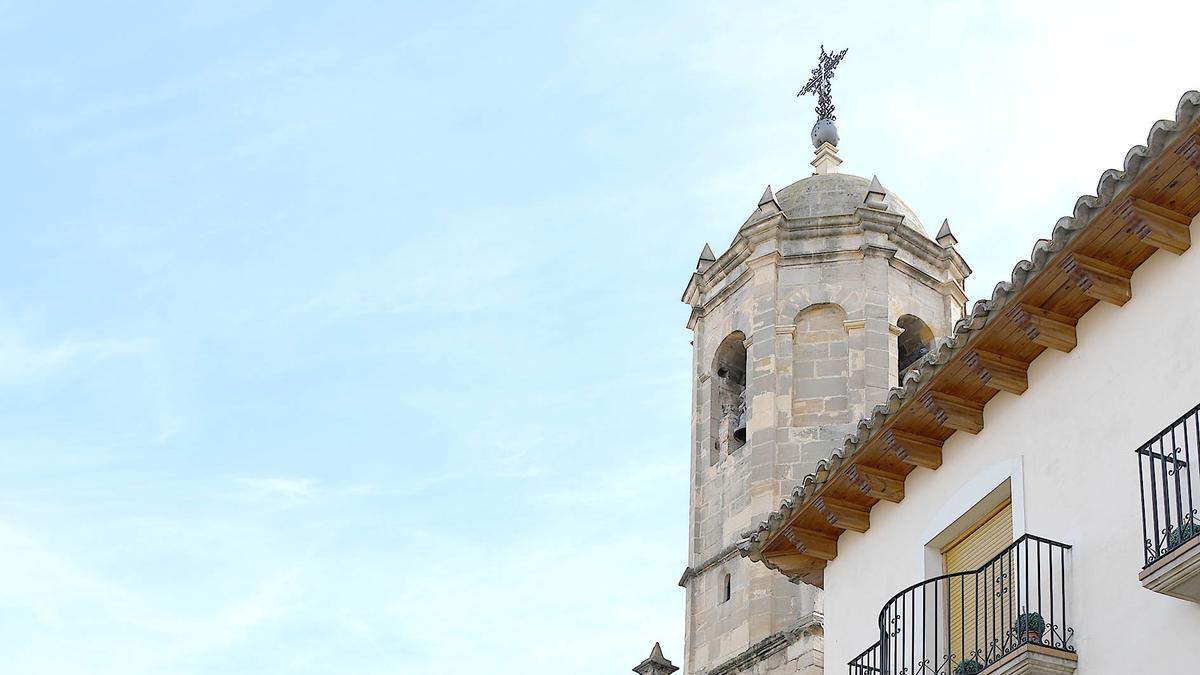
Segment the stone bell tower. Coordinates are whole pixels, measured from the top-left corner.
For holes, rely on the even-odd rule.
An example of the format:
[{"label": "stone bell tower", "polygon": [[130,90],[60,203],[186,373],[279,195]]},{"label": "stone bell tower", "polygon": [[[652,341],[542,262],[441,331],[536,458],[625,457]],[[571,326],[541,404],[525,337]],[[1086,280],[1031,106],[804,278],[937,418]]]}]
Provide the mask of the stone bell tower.
[{"label": "stone bell tower", "polygon": [[819,589],[786,578],[737,555],[737,541],[780,505],[784,497],[836,449],[872,407],[881,403],[911,363],[924,356],[965,312],[964,281],[971,271],[956,249],[947,222],[932,240],[914,212],[879,180],[839,173],[838,138],[827,83],[843,53],[828,56],[822,48],[822,63],[805,89],[819,93],[818,121],[812,132],[814,174],[773,193],[769,185],[727,249],[717,256],[706,244],[682,298],[692,309],[688,324],[693,333],[691,480],[688,566],[679,582],[687,590],[684,675],[716,675],[821,672],[822,605]]}]

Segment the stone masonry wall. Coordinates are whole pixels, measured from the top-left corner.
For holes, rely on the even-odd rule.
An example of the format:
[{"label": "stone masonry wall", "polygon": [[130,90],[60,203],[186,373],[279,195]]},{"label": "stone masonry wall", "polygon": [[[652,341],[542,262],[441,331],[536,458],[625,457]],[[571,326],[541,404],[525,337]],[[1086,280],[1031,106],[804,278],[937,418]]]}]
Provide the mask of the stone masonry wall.
[{"label": "stone masonry wall", "polygon": [[[963,310],[948,286],[944,259],[936,259],[932,243],[911,246],[886,227],[861,225],[821,231],[819,238],[761,239],[743,254],[742,262],[727,267],[704,286],[701,317],[694,324],[693,458],[689,566],[681,583],[687,590],[687,626],[685,636],[685,675],[820,673],[820,643],[806,633],[807,647],[770,652],[766,659],[743,661],[773,637],[786,633],[800,621],[819,617],[820,595],[816,588],[793,584],[780,574],[742,559],[732,548],[742,534],[764,519],[817,463],[839,447],[854,425],[896,385],[898,317],[909,313],[923,320],[938,335],[945,335]],[[746,444],[732,451],[716,453],[714,358],[721,343],[739,330],[747,351],[746,396],[748,407]],[[731,599],[723,599],[725,574],[731,578]]]},{"label": "stone masonry wall", "polygon": [[792,368],[795,381],[792,421],[792,426],[815,427],[846,424],[849,420],[849,353],[845,311],[840,306],[829,304],[812,306],[802,311],[795,324],[794,356]]}]

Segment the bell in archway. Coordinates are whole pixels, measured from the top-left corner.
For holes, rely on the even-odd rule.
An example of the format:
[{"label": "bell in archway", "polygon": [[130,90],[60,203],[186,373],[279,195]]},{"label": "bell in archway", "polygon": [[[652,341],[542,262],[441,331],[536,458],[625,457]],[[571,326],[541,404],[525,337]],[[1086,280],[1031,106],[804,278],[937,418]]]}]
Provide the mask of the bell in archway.
[{"label": "bell in archway", "polygon": [[747,408],[745,400],[745,390],[739,394],[736,423],[733,432],[733,438],[739,443],[744,444],[746,439],[747,417]]}]

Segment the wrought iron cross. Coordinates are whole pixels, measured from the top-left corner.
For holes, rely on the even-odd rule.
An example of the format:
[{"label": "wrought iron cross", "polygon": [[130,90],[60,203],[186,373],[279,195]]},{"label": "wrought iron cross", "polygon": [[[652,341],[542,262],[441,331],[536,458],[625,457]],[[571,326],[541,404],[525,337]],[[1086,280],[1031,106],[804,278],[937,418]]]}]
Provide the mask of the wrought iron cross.
[{"label": "wrought iron cross", "polygon": [[845,49],[833,54],[827,53],[822,44],[820,59],[817,68],[813,69],[811,77],[798,93],[797,97],[810,93],[816,93],[818,101],[815,111],[819,120],[823,119],[836,120],[831,95],[831,81],[834,75],[834,71],[849,49]]}]

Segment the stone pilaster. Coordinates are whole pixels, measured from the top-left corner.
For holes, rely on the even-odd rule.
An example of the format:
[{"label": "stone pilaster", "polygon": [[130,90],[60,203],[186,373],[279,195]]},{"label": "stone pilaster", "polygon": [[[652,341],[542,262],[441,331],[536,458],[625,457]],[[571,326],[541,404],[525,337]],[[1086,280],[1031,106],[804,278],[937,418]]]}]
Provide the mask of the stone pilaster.
[{"label": "stone pilaster", "polygon": [[747,428],[747,444],[750,460],[749,488],[751,495],[750,521],[740,526],[749,528],[776,508],[779,495],[776,467],[776,401],[779,369],[776,327],[777,255],[766,255],[748,262],[753,275],[750,285],[753,309],[752,318],[753,332],[745,342],[747,354],[747,388],[750,413]]},{"label": "stone pilaster", "polygon": [[857,319],[848,319],[844,324],[848,337],[849,361],[849,375],[848,379],[849,401],[852,420],[862,419],[865,415],[867,410],[866,367],[866,319]]},{"label": "stone pilaster", "polygon": [[869,415],[874,406],[884,402],[888,392],[897,379],[892,355],[894,340],[890,332],[892,324],[889,315],[889,260],[894,252],[869,248],[864,258],[864,303],[863,307],[864,327],[863,334],[865,415]]}]

